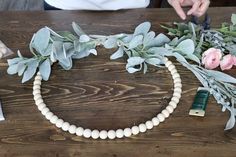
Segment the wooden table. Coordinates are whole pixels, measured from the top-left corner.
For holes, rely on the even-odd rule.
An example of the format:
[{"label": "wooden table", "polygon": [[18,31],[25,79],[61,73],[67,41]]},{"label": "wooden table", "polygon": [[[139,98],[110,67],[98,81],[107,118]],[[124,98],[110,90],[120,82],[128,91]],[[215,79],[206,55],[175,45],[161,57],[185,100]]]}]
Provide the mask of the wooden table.
[{"label": "wooden table", "polygon": [[[121,139],[113,141],[94,140],[77,137],[64,132],[52,125],[43,117],[34,104],[32,93],[32,82],[21,84],[19,77],[7,75],[6,71],[7,67],[6,60],[1,60],[0,65],[0,96],[3,102],[3,109],[7,121],[0,122],[0,157],[31,156],[44,157],[48,156],[67,157],[73,156],[114,157],[139,157],[170,156],[177,157],[190,156],[203,157],[207,156],[234,157],[236,153],[236,129],[227,132],[223,130],[229,115],[221,112],[220,106],[211,97],[205,118],[189,117],[188,112],[199,84],[191,72],[176,63],[178,69],[183,80],[183,96],[178,107],[170,118],[159,126],[148,132],[128,139]],[[141,73],[129,74],[125,71],[125,60],[110,61],[109,57],[112,51],[106,51],[100,48],[98,57],[92,56],[75,62],[72,70],[64,71],[58,65],[53,66],[53,72],[50,80],[43,83],[43,96],[50,109],[64,119],[78,125],[91,128],[103,129],[111,129],[122,128],[143,122],[154,116],[165,106],[172,94],[172,85],[171,76],[166,69],[156,69],[152,67],[145,76]],[[159,32],[163,31],[160,27],[160,23],[169,23],[180,20],[172,9],[141,9],[137,10],[110,12],[90,12],[68,11],[30,12],[0,12],[0,39],[15,51],[19,48],[25,55],[29,55],[28,44],[34,32],[46,25],[56,30],[71,30],[72,21],[78,22],[85,31],[91,34],[113,34],[123,32],[132,32],[136,25],[144,21],[150,21],[153,25],[152,30]],[[216,26],[225,21],[229,21],[232,14],[236,8],[213,8],[208,11],[212,19],[212,25]],[[235,69],[230,72],[235,78],[236,74]]]}]

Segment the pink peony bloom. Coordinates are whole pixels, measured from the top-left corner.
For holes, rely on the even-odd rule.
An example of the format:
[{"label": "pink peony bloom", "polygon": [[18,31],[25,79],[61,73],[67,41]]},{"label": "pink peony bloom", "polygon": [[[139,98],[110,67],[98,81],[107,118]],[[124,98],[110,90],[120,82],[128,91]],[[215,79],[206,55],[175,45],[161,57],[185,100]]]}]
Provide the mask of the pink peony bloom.
[{"label": "pink peony bloom", "polygon": [[230,54],[226,55],[225,55],[221,61],[220,64],[221,69],[223,70],[227,70],[232,68],[235,63],[235,61],[234,56],[233,56]]},{"label": "pink peony bloom", "polygon": [[202,63],[205,67],[207,69],[213,69],[219,66],[220,65],[220,61],[222,57],[222,53],[221,50],[213,48],[211,48],[209,49],[203,53],[202,58]]}]

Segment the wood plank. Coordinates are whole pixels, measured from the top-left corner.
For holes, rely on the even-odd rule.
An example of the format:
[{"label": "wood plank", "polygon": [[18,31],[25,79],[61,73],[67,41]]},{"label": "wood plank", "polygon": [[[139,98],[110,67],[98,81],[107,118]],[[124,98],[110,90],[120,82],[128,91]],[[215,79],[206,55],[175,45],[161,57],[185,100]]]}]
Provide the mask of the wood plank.
[{"label": "wood plank", "polygon": [[[183,96],[178,107],[171,117],[159,126],[146,133],[126,139],[107,141],[84,139],[64,132],[52,125],[41,115],[34,104],[32,94],[32,82],[22,85],[19,77],[6,75],[7,67],[6,60],[0,60],[0,96],[3,101],[3,109],[7,120],[0,123],[0,156],[14,157],[19,156],[32,156],[36,157],[49,156],[67,157],[80,156],[102,157],[106,156],[121,157],[133,156],[142,157],[148,157],[159,156],[168,157],[172,156],[179,157],[187,156],[196,157],[202,156],[207,157],[235,157],[236,135],[235,129],[227,132],[223,130],[228,117],[227,113],[222,113],[220,108],[211,97],[205,118],[188,117],[188,112],[199,83],[191,73],[175,62],[183,80]],[[145,121],[159,112],[166,104],[172,93],[172,83],[170,74],[164,69],[151,68],[145,76],[141,73],[129,74],[125,71],[125,60],[109,61],[112,50],[99,49],[99,55],[80,60],[75,62],[72,70],[64,71],[58,66],[53,66],[53,71],[51,79],[43,84],[43,97],[51,110],[68,121],[81,126],[95,128],[115,129],[121,127],[125,127]],[[19,48],[25,55],[29,56],[28,44],[34,32],[46,25],[56,30],[71,30],[72,21],[78,22],[85,31],[92,34],[112,34],[124,32],[132,32],[135,26],[144,21],[149,21],[153,23],[152,31],[161,32],[160,23],[170,23],[180,20],[173,9],[141,9],[135,10],[111,12],[60,11],[40,12],[0,12],[0,39],[15,51]],[[224,21],[229,21],[231,15],[236,8],[213,8],[208,11],[213,21],[213,27]],[[232,76],[236,77],[236,69],[231,71]]]}]

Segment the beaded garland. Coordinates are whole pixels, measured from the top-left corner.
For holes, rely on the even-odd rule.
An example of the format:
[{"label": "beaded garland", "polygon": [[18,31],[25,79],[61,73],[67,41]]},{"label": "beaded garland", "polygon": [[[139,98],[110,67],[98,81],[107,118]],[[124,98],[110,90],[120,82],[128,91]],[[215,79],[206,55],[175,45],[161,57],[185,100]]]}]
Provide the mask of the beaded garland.
[{"label": "beaded garland", "polygon": [[174,89],[173,96],[167,107],[154,117],[152,119],[140,124],[136,126],[132,126],[131,128],[120,129],[114,130],[100,130],[102,131],[89,129],[89,128],[85,129],[81,127],[78,127],[67,122],[60,118],[50,111],[50,110],[44,102],[43,98],[41,94],[41,89],[42,77],[40,73],[38,72],[33,84],[33,92],[35,103],[37,106],[39,110],[46,118],[48,120],[57,127],[72,134],[76,134],[78,136],[82,136],[86,138],[99,139],[105,140],[106,139],[110,139],[112,140],[118,138],[118,139],[135,135],[146,132],[147,130],[151,130],[154,126],[157,126],[172,114],[174,110],[177,106],[181,97],[182,89],[182,85],[180,76],[172,62],[170,61],[165,57],[164,56],[163,62],[165,63],[165,67],[169,70],[172,76],[173,81],[174,85]]}]

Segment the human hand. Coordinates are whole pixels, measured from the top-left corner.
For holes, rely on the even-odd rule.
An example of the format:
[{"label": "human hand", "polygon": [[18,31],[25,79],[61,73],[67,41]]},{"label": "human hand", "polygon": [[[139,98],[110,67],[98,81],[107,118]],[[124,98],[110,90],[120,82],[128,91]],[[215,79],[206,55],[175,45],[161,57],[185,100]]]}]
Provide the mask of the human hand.
[{"label": "human hand", "polygon": [[177,13],[181,18],[181,19],[185,20],[186,19],[186,15],[185,12],[184,12],[182,7],[188,6],[192,6],[192,7],[187,13],[187,15],[193,15],[199,17],[203,15],[207,10],[210,4],[210,0],[168,0],[168,3],[174,8]]}]

